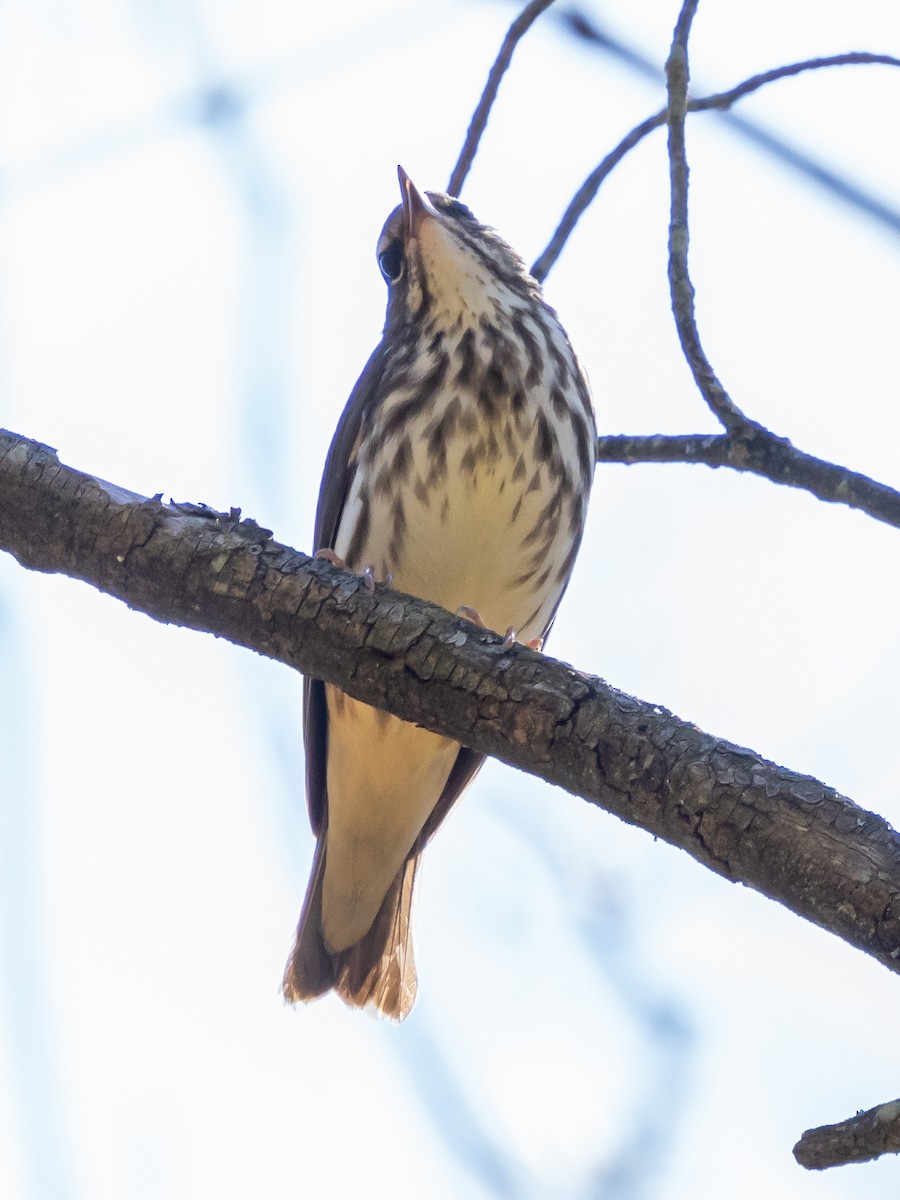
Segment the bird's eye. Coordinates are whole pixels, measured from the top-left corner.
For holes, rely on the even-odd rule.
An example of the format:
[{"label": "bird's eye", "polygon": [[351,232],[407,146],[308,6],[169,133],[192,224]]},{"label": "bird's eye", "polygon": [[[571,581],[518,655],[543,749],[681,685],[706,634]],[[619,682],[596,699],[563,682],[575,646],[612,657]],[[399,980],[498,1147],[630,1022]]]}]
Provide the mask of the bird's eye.
[{"label": "bird's eye", "polygon": [[402,277],[404,265],[402,246],[400,239],[394,239],[378,256],[378,265],[386,281],[390,284],[395,284]]}]

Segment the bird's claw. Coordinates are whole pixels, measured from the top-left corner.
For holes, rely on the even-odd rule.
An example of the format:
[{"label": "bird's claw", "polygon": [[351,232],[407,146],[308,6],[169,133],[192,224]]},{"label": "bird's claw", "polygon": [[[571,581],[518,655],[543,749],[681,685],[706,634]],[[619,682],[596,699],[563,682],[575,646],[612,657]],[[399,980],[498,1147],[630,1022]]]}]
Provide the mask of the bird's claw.
[{"label": "bird's claw", "polygon": [[378,580],[376,575],[375,568],[372,564],[368,564],[364,567],[362,575],[366,589],[370,594],[374,592],[376,585],[380,583],[383,586],[391,586],[394,577],[392,571],[385,571],[383,580]]},{"label": "bird's claw", "polygon": [[349,570],[347,563],[331,548],[324,547],[317,549],[313,557],[324,560],[336,567],[343,570]]},{"label": "bird's claw", "polygon": [[[478,610],[468,605],[461,605],[456,610],[456,615],[460,616],[483,628],[487,627]],[[518,630],[512,626],[507,626],[502,645],[502,650],[509,650],[518,642]],[[521,643],[528,648],[540,652],[543,646],[543,636]]]},{"label": "bird's claw", "polygon": [[[325,560],[337,568],[348,571],[352,570],[343,558],[338,555],[333,549],[325,547],[317,550],[314,557]],[[367,564],[362,570],[362,577],[365,588],[370,594],[374,593],[377,582],[378,582],[373,564]],[[384,584],[389,587],[393,581],[393,573],[388,571],[385,575]]]},{"label": "bird's claw", "polygon": [[457,615],[477,625],[482,628],[487,628],[477,609],[467,605],[462,605],[455,610]]}]

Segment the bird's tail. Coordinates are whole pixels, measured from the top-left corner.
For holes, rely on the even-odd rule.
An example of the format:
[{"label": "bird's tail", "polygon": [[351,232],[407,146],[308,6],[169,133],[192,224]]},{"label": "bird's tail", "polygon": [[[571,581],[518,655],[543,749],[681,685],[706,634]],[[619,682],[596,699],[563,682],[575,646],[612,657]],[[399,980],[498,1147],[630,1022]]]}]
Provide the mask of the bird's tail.
[{"label": "bird's tail", "polygon": [[401,1021],[407,1016],[415,1000],[417,983],[410,931],[410,914],[414,878],[421,845],[416,844],[392,883],[370,929],[359,942],[339,952],[330,952],[322,933],[322,885],[324,874],[326,836],[323,829],[318,840],[310,882],[297,930],[295,943],[285,969],[283,991],[287,1002],[309,1001],[333,989],[349,1006],[371,1007],[390,1019]]}]

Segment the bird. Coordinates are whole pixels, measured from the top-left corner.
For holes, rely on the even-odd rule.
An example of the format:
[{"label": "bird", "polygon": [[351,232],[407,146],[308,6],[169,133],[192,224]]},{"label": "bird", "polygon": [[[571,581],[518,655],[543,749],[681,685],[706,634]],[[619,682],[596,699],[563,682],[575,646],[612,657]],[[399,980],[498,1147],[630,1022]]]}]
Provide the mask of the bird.
[{"label": "bird", "polygon": [[[385,222],[375,254],[389,291],[384,332],[349,397],[328,451],[318,501],[313,542],[320,553],[348,569],[465,615],[513,639],[540,649],[550,630],[582,538],[596,458],[596,426],[590,387],[565,330],[517,253],[454,196],[418,188],[399,166],[401,201]],[[304,733],[308,808],[316,845],[309,884],[282,985],[286,1002],[309,1001],[333,989],[347,1003],[400,1022],[411,1010],[418,989],[409,922],[414,880],[422,850],[483,762],[483,756],[445,737],[361,703],[331,685],[307,677],[304,682]]]}]

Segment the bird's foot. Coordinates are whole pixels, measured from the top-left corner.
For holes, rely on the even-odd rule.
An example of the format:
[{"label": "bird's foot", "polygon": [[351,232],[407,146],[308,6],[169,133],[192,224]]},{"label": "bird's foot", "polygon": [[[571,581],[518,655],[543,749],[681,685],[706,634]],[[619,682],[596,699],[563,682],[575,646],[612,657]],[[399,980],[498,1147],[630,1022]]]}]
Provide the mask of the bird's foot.
[{"label": "bird's foot", "polygon": [[[456,615],[460,616],[483,629],[489,628],[476,608],[466,605],[461,605],[456,610]],[[515,631],[512,627],[508,627],[504,641],[504,649],[509,649],[515,641]]]},{"label": "bird's foot", "polygon": [[323,559],[339,569],[348,570],[350,569],[345,561],[331,548],[324,547],[316,550],[314,557],[318,559]]},{"label": "bird's foot", "polygon": [[477,609],[467,605],[462,605],[455,610],[457,615],[477,625],[482,628],[487,628]]},{"label": "bird's foot", "polygon": [[[461,616],[482,628],[487,628],[478,610],[470,606],[464,605],[456,608],[456,615]],[[510,650],[518,640],[518,631],[512,626],[508,626],[504,635],[503,650]],[[523,643],[527,648],[540,652],[543,648],[543,637],[533,639]]]},{"label": "bird's foot", "polygon": [[[315,553],[314,557],[322,559],[343,570],[351,570],[347,563],[332,548],[319,548]],[[374,566],[368,563],[363,569],[361,575],[366,589],[370,594],[374,592],[378,582]],[[386,586],[390,586],[393,581],[393,572],[387,571],[382,582]]]},{"label": "bird's foot", "polygon": [[[511,649],[519,641],[518,632],[514,627],[508,626],[504,637],[503,648],[506,650]],[[527,648],[539,652],[542,650],[544,638],[539,637],[520,643]]]},{"label": "bird's foot", "polygon": [[380,583],[384,586],[390,586],[393,582],[393,573],[389,571],[385,571],[384,577],[381,581],[377,579],[374,565],[368,564],[364,568],[362,574],[364,585],[369,593],[374,593],[376,584]]}]

